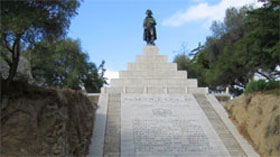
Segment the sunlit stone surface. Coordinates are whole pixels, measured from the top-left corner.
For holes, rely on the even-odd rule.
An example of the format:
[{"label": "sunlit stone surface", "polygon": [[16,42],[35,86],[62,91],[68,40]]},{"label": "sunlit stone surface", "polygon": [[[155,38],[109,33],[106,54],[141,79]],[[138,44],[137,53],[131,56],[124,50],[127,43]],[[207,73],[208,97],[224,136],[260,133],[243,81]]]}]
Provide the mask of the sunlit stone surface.
[{"label": "sunlit stone surface", "polygon": [[121,130],[121,152],[122,156],[192,156],[229,156],[229,154],[219,137],[215,132],[207,118],[195,99],[191,94],[182,95],[150,94],[122,94],[121,123],[122,123]]},{"label": "sunlit stone surface", "polygon": [[228,117],[226,112],[216,99],[214,95],[208,94],[208,87],[198,87],[197,79],[188,79],[186,71],[178,71],[176,63],[167,63],[167,56],[158,55],[158,48],[155,46],[145,46],[142,55],[136,56],[134,63],[128,63],[127,71],[120,71],[119,75],[120,79],[112,79],[110,86],[103,88],[99,100],[91,146],[89,156],[104,157],[187,157],[185,156],[195,157],[214,156],[212,157],[243,156],[259,156],[239,133]]}]

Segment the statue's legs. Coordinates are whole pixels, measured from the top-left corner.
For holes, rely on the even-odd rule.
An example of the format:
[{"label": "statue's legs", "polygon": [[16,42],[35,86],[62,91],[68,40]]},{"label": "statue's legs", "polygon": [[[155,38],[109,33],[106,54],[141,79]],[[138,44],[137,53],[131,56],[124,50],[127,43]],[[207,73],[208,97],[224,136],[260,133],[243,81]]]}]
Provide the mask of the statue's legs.
[{"label": "statue's legs", "polygon": [[151,29],[147,30],[145,30],[145,37],[144,38],[147,43],[147,45],[155,45],[154,41],[155,39],[155,35],[153,30]]},{"label": "statue's legs", "polygon": [[153,37],[150,41],[151,46],[152,45],[155,45]]},{"label": "statue's legs", "polygon": [[151,45],[155,45],[154,41],[155,39],[155,35],[153,29],[150,29],[150,43]]}]

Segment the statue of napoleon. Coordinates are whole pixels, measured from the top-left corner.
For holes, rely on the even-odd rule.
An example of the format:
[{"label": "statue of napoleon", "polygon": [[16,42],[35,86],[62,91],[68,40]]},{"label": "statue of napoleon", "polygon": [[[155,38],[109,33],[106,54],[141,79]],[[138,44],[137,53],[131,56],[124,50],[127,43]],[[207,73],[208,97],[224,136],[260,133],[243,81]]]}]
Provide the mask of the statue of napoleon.
[{"label": "statue of napoleon", "polygon": [[147,15],[144,21],[144,25],[143,23],[144,29],[144,39],[147,43],[147,45],[155,45],[154,41],[157,39],[156,32],[156,27],[155,29],[156,22],[154,18],[152,16],[152,12],[149,8],[146,12]]}]

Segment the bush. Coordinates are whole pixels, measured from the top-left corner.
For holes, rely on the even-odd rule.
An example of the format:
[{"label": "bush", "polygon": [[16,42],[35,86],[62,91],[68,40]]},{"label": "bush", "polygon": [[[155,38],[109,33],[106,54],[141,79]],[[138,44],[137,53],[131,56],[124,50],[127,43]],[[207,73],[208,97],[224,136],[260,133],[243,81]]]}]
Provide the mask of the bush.
[{"label": "bush", "polygon": [[251,81],[246,85],[246,89],[245,89],[244,93],[252,93],[256,91],[266,91],[275,89],[279,88],[280,90],[280,81],[273,80],[267,81],[260,79],[262,80],[255,80]]},{"label": "bush", "polygon": [[215,96],[219,102],[226,102],[230,100],[230,95],[215,95]]}]

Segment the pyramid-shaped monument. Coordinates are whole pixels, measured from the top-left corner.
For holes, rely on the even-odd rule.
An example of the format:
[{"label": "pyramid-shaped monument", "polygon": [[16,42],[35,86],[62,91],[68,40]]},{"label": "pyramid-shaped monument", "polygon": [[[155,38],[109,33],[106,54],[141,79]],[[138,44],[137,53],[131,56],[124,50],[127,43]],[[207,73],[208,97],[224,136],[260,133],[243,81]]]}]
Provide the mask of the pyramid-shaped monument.
[{"label": "pyramid-shaped monument", "polygon": [[199,88],[197,85],[197,79],[187,79],[187,71],[177,71],[177,63],[168,63],[167,56],[162,56],[158,54],[158,47],[149,45],[144,47],[142,55],[136,57],[134,63],[128,63],[127,71],[119,71],[119,79],[111,79],[111,87],[105,87],[101,92],[108,93],[118,93],[122,92],[127,93],[150,93],[159,94],[168,93],[172,94],[181,93],[199,93],[204,94],[208,93],[208,88]]},{"label": "pyramid-shaped monument", "polygon": [[208,88],[197,87],[197,79],[187,79],[187,71],[178,71],[176,63],[167,63],[167,56],[159,56],[158,47],[149,45],[144,47],[142,55],[136,56],[134,63],[128,63],[127,71],[119,71],[119,79],[112,79],[110,87],[104,87],[100,95],[96,116],[91,146],[89,156],[134,157],[182,157],[189,156],[193,157],[210,156],[259,156],[243,137],[239,133],[232,123],[223,107],[217,100],[214,95],[208,93]]}]

